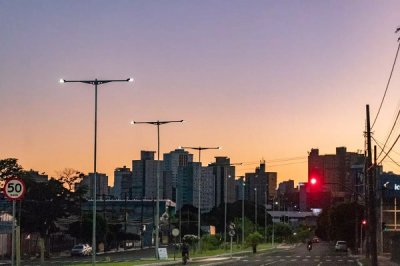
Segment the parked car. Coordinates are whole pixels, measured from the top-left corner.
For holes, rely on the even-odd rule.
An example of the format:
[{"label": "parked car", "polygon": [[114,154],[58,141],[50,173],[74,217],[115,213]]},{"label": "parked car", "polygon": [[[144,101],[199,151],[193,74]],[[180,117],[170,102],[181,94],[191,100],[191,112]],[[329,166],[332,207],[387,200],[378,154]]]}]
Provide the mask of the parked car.
[{"label": "parked car", "polygon": [[347,251],[348,248],[347,243],[346,241],[337,241],[335,247],[335,251]]},{"label": "parked car", "polygon": [[76,244],[71,250],[71,256],[87,256],[91,254],[92,252],[92,248],[87,244]]}]

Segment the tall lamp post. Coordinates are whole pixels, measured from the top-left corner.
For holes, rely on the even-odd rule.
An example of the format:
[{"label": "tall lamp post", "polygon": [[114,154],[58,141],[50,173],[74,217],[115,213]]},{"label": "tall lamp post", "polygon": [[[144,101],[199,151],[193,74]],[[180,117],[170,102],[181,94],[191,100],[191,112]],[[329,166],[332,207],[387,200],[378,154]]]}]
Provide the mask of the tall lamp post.
[{"label": "tall lamp post", "polygon": [[148,124],[157,126],[157,140],[158,145],[157,152],[157,158],[158,162],[157,164],[156,185],[156,214],[155,225],[156,229],[155,233],[156,235],[155,243],[156,245],[155,250],[155,254],[157,261],[159,258],[158,252],[159,244],[159,223],[160,215],[159,205],[160,195],[159,191],[160,183],[160,178],[159,173],[160,171],[159,167],[160,163],[160,125],[162,125],[170,123],[182,123],[185,121],[183,120],[176,120],[162,121],[156,120],[158,121],[145,121],[143,122],[131,121],[131,124]]},{"label": "tall lamp post", "polygon": [[272,214],[272,239],[271,244],[272,242],[272,247],[274,247],[274,237],[275,239],[274,232],[275,231],[274,224],[274,215],[275,205],[279,204],[277,203],[279,202],[275,202],[275,199],[273,199]]},{"label": "tall lamp post", "polygon": [[255,223],[254,230],[256,233],[257,229],[257,188],[258,187],[254,188],[255,194]]},{"label": "tall lamp post", "polygon": [[[225,249],[227,245],[226,244],[227,226],[227,203],[228,199],[227,194],[227,184],[227,177],[230,178],[231,178],[231,174],[227,175],[225,173],[224,178],[224,243]],[[225,164],[221,166],[227,166],[242,165],[242,163],[231,163],[229,164]]]},{"label": "tall lamp post", "polygon": [[92,231],[92,265],[96,265],[96,197],[97,183],[96,185],[97,179],[97,89],[98,85],[101,85],[106,83],[115,82],[133,82],[133,78],[126,78],[128,79],[116,80],[100,80],[96,79],[92,80],[70,80],[60,79],[59,82],[62,83],[83,83],[93,85],[95,86],[95,107],[94,130],[94,171],[93,192],[93,208]]},{"label": "tall lamp post", "polygon": [[200,249],[201,237],[200,233],[201,231],[201,191],[200,193],[201,187],[201,152],[202,150],[217,149],[221,149],[221,147],[200,147],[202,146],[196,147],[186,147],[180,146],[179,148],[185,149],[189,149],[198,150],[199,155],[198,155],[200,167],[200,174],[198,184],[198,239],[199,247]]},{"label": "tall lamp post", "polygon": [[244,206],[245,190],[245,178],[243,178],[243,182],[242,185],[243,189],[242,200],[242,249],[244,245]]}]

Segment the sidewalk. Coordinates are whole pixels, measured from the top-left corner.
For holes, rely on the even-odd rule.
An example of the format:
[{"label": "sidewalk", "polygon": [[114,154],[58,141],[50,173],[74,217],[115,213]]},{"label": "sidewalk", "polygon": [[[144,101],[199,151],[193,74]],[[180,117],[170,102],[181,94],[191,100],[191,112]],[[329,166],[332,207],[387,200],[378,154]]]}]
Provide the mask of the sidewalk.
[{"label": "sidewalk", "polygon": [[[381,266],[399,266],[400,264],[393,261],[391,261],[391,254],[389,253],[383,253],[385,254],[378,255],[378,265]],[[367,265],[367,261],[369,261],[362,255],[353,255],[353,257],[357,258],[357,260],[359,263],[359,265]]]}]

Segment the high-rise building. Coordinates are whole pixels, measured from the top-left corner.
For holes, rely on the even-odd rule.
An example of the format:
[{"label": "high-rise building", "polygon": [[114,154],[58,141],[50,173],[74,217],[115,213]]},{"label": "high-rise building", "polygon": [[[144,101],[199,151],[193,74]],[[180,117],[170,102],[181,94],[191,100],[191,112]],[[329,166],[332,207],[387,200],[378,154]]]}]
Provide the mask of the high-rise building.
[{"label": "high-rise building", "polygon": [[214,178],[214,185],[215,189],[214,196],[214,203],[213,205],[217,207],[221,204],[225,203],[225,198],[227,203],[232,203],[236,200],[235,185],[235,167],[230,163],[230,159],[227,157],[215,157],[216,161],[208,166],[213,168]]},{"label": "high-rise building", "polygon": [[257,202],[260,204],[265,204],[269,202],[272,202],[275,197],[276,199],[277,176],[277,172],[266,172],[266,168],[265,161],[261,161],[260,166],[256,168],[254,173],[245,173],[246,185],[246,189],[248,197],[247,200],[254,201],[257,195]]},{"label": "high-rise building", "polygon": [[[97,173],[96,176],[97,177],[96,184],[96,198],[101,198],[109,195],[108,178],[107,174],[101,173]],[[93,199],[94,176],[94,173],[89,173],[88,175],[84,176],[82,180],[77,187],[87,186],[88,190],[85,197]]]},{"label": "high-rise building", "polygon": [[[336,147],[336,154],[319,155],[319,149],[311,149],[308,158],[308,179],[310,184],[311,179],[314,177],[317,183],[313,186],[309,185],[309,192],[317,193],[320,192],[329,192],[331,196],[330,202],[342,201],[351,198],[356,190],[357,180],[354,174],[354,166],[364,164],[365,158],[364,154],[356,152],[347,152],[346,147]],[[320,198],[313,201],[316,203],[320,202]]]},{"label": "high-rise building", "polygon": [[236,201],[246,199],[245,192],[245,178],[244,176],[240,176],[238,180],[237,178],[235,181],[235,193]]},{"label": "high-rise building", "polygon": [[154,151],[141,151],[141,160],[132,160],[132,183],[133,181],[132,190],[133,198],[140,199],[144,198],[147,199],[157,199],[157,174],[159,178],[159,194],[161,199],[164,196],[163,191],[164,185],[162,172],[163,162],[161,161],[154,160]]},{"label": "high-rise building", "polygon": [[289,180],[279,183],[277,193],[277,198],[280,205],[281,206],[282,206],[284,210],[289,211],[295,211],[299,210],[299,198],[300,194],[298,189],[294,187],[294,180]]},{"label": "high-rise building", "polygon": [[122,199],[127,198],[132,199],[133,195],[133,191],[132,190],[133,186],[133,182],[132,173],[129,168],[125,166],[121,168],[116,168],[114,172],[114,179],[113,196],[118,199]]},{"label": "high-rise building", "polygon": [[182,206],[186,205],[199,206],[196,202],[197,196],[196,192],[199,190],[195,188],[201,174],[201,170],[200,163],[194,163],[192,162],[187,164],[189,165],[179,167],[177,175],[177,196],[176,209],[178,210],[182,208]]},{"label": "high-rise building", "polygon": [[[213,181],[214,181],[214,175],[213,168],[211,167],[201,167],[200,188],[200,205],[201,203],[200,209],[201,213],[206,213],[210,211],[214,206],[214,201],[215,189]],[[195,188],[194,186],[195,196],[197,200],[198,198],[198,184],[199,180],[197,177],[195,180]],[[198,207],[198,199],[197,201],[196,199],[194,207]]]},{"label": "high-rise building", "polygon": [[168,153],[164,153],[164,162],[163,175],[164,189],[165,187],[164,194],[164,198],[169,199],[176,201],[176,196],[177,178],[178,168],[180,167],[187,166],[191,162],[193,162],[193,155],[183,149],[176,149]]}]

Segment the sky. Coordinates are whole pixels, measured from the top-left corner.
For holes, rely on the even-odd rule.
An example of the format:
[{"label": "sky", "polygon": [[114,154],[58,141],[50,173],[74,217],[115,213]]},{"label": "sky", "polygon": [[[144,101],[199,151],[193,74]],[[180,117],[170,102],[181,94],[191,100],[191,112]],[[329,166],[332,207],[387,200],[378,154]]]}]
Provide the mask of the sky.
[{"label": "sky", "polygon": [[[59,79],[75,80],[135,78],[133,83],[109,83],[98,87],[98,118],[97,171],[108,175],[112,187],[114,168],[125,166],[132,167],[131,161],[140,159],[140,150],[157,150],[157,129],[150,125],[131,125],[129,121],[186,120],[185,124],[171,124],[160,126],[161,155],[180,146],[222,146],[221,150],[202,151],[201,158],[203,165],[213,162],[215,156],[228,156],[232,163],[244,163],[237,167],[237,176],[252,171],[265,159],[267,171],[278,172],[278,182],[290,179],[300,182],[307,180],[307,155],[312,148],[318,148],[321,154],[334,154],[336,147],[345,146],[348,151],[356,152],[364,149],[366,105],[370,105],[372,121],[377,115],[398,46],[396,28],[400,26],[400,1],[271,1],[245,0],[157,1],[46,0],[28,1],[0,1],[0,159],[16,158],[23,167],[55,176],[66,167],[86,173],[93,172],[94,120],[94,86],[80,83],[58,83]],[[400,69],[395,67],[388,91],[373,129],[374,138],[384,144],[400,106]],[[384,170],[398,172],[400,167],[387,158],[383,162]],[[387,145],[391,146],[400,131],[396,125]],[[390,155],[395,162],[400,158],[395,145]]]}]

